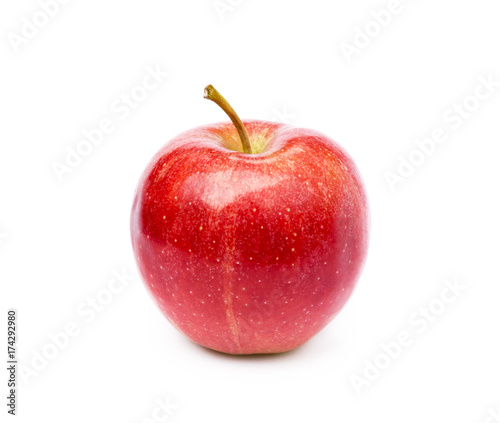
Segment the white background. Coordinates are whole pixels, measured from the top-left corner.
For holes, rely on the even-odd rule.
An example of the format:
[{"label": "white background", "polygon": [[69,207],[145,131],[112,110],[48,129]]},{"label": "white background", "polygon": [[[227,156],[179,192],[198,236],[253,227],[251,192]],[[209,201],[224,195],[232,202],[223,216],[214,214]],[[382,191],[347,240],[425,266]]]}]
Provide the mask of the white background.
[{"label": "white background", "polygon": [[[50,336],[61,332],[73,322],[80,331],[35,374],[21,375],[17,419],[22,422],[149,422],[160,399],[177,405],[167,420],[179,422],[420,422],[491,423],[500,405],[500,278],[499,272],[500,86],[493,88],[487,100],[471,99],[482,78],[500,82],[500,5],[497,0],[402,0],[390,23],[347,59],[341,43],[353,44],[357,28],[377,31],[372,13],[388,8],[388,1],[233,0],[229,10],[217,12],[212,1],[103,0],[71,0],[16,52],[12,39],[41,8],[35,0],[2,1],[0,8],[0,199],[1,361],[6,362],[6,309],[19,309],[19,357],[23,366],[30,368],[37,353],[52,353]],[[356,162],[364,178],[371,203],[372,233],[368,261],[355,293],[338,318],[303,347],[283,355],[258,357],[230,357],[195,346],[166,321],[148,296],[139,279],[131,251],[128,222],[133,193],[139,177],[151,157],[168,139],[192,127],[226,119],[222,111],[202,98],[203,87],[211,82],[233,105],[242,118],[276,119],[323,132],[344,146]],[[95,129],[104,118],[111,119],[116,127],[79,165],[59,179],[53,168],[54,162],[64,163],[68,147],[76,148],[85,130]],[[448,136],[393,192],[385,178],[386,172],[397,172],[400,156],[408,158],[417,147],[414,140],[428,138],[439,126]],[[352,375],[363,377],[367,360],[372,362],[401,331],[407,331],[414,341],[359,393],[353,386]],[[149,65],[170,73],[125,120],[111,110],[112,103],[141,84]],[[412,314],[440,297],[446,278],[455,278],[467,289],[421,332],[410,321]],[[134,275],[129,285],[88,322],[77,312],[109,285],[112,270]],[[447,110],[466,101],[473,113],[454,128]],[[7,373],[2,371],[2,399],[7,395]]]}]

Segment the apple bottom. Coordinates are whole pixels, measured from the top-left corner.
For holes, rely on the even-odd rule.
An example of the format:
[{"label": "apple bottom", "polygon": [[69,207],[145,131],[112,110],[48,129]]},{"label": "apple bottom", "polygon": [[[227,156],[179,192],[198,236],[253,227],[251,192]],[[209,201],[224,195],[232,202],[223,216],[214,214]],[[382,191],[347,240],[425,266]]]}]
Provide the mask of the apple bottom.
[{"label": "apple bottom", "polygon": [[353,248],[347,260],[333,248],[328,251],[320,251],[301,261],[296,262],[258,266],[237,259],[213,261],[196,258],[183,250],[139,241],[138,247],[140,270],[152,297],[168,320],[183,333],[200,345],[218,351],[231,354],[260,354],[279,353],[293,350],[307,341],[331,321],[347,301],[355,285],[363,256],[352,254],[358,250]]}]

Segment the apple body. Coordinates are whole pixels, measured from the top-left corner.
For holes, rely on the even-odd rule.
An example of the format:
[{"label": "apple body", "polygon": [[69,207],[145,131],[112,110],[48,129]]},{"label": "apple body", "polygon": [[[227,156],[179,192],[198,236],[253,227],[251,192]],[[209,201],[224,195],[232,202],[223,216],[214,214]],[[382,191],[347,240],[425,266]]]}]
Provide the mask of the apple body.
[{"label": "apple body", "polygon": [[244,121],[255,154],[241,153],[237,131],[231,123],[220,123],[193,129],[180,135],[164,146],[154,157],[142,176],[136,191],[131,217],[131,231],[133,250],[144,282],[166,318],[193,341],[211,349],[232,354],[278,353],[292,350],[307,341],[329,323],[344,305],[354,289],[365,260],[368,244],[369,220],[365,190],[359,174],[351,158],[334,142],[318,132],[265,121]]}]

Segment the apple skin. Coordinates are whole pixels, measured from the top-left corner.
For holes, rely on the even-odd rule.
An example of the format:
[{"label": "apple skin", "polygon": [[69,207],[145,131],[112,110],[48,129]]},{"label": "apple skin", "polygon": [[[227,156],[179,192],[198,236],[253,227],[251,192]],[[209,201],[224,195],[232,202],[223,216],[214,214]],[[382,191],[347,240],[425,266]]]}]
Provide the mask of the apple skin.
[{"label": "apple skin", "polygon": [[137,187],[131,215],[131,230],[133,250],[144,282],[162,312],[171,323],[195,342],[211,349],[231,354],[256,354],[285,352],[300,346],[327,325],[342,308],[353,291],[363,266],[368,246],[369,218],[366,195],[361,178],[351,158],[334,142],[316,131],[261,121],[244,121],[254,149],[268,143],[264,151],[258,154],[245,154],[227,148],[238,148],[238,135],[232,123],[220,123],[193,129],[180,135],[164,146],[151,161]]}]

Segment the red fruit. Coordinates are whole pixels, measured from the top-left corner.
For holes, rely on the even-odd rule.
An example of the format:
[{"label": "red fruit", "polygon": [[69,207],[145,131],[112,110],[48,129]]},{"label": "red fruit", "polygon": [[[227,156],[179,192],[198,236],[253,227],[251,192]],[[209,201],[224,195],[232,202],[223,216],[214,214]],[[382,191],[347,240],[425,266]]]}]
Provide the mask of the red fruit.
[{"label": "red fruit", "polygon": [[351,294],[362,269],[367,250],[369,225],[366,196],[361,179],[352,160],[337,144],[318,132],[262,121],[244,121],[252,154],[242,153],[242,139],[234,125],[229,123],[216,124],[193,129],[177,137],[161,149],[148,166],[138,185],[131,218],[132,243],[139,268],[146,285],[167,319],[194,341],[208,348],[232,354],[276,353],[291,350],[304,343],[324,327],[341,309]]}]

